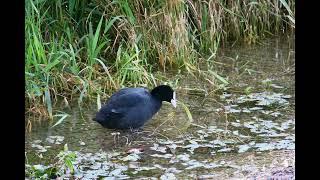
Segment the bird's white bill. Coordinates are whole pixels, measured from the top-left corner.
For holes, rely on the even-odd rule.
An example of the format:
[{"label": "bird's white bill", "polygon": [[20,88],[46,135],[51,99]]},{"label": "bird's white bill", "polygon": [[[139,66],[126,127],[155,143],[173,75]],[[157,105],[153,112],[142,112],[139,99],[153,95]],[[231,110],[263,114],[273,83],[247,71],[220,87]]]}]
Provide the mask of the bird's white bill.
[{"label": "bird's white bill", "polygon": [[173,99],[171,99],[171,104],[174,105],[172,106],[176,108],[177,104],[176,103],[176,94],[177,93],[173,92]]}]

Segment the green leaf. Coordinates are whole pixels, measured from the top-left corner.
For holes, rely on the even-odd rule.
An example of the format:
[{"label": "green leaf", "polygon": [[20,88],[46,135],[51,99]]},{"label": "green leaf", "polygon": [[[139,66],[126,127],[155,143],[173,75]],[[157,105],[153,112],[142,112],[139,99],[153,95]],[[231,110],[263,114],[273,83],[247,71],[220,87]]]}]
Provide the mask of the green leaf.
[{"label": "green leaf", "polygon": [[52,115],[52,104],[50,94],[49,87],[46,87],[45,94],[45,100],[47,107],[47,108],[49,115],[49,116],[51,120],[53,116]]},{"label": "green leaf", "polygon": [[226,85],[230,84],[229,83],[227,80],[216,73],[210,70],[207,71],[209,72],[215,77],[219,80]]},{"label": "green leaf", "polygon": [[101,105],[100,94],[98,94],[97,97],[97,104],[98,110],[101,109]]},{"label": "green leaf", "polygon": [[178,101],[178,103],[182,105],[186,113],[189,120],[189,123],[193,122],[193,118],[191,113],[186,105],[182,102]]},{"label": "green leaf", "polygon": [[285,8],[286,8],[290,15],[292,15],[292,12],[289,6],[285,0],[280,0],[280,1]]},{"label": "green leaf", "polygon": [[62,123],[65,118],[69,116],[68,114],[63,114],[61,115],[54,115],[56,116],[60,116],[61,118],[50,128],[52,128]]},{"label": "green leaf", "polygon": [[48,71],[56,65],[60,63],[60,58],[64,55],[60,55],[59,57],[54,60],[54,61],[49,63],[44,70],[46,72],[50,72]]},{"label": "green leaf", "polygon": [[92,50],[95,51],[98,41],[100,35],[100,31],[103,19],[103,16],[102,16],[97,27],[94,37],[92,44]]},{"label": "green leaf", "polygon": [[121,20],[119,19],[123,16],[115,16],[117,17],[113,17],[105,26],[104,33],[103,31],[104,34],[109,30],[116,20]]},{"label": "green leaf", "polygon": [[66,143],[64,146],[64,150],[65,152],[68,151],[68,145]]},{"label": "green leaf", "polygon": [[288,15],[287,14],[288,19],[295,25],[295,19],[292,17]]}]

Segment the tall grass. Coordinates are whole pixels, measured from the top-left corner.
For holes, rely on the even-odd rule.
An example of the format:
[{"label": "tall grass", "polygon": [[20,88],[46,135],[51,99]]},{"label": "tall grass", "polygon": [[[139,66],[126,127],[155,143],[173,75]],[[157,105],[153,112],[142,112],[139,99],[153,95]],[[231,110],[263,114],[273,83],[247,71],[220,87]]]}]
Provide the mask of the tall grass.
[{"label": "tall grass", "polygon": [[27,111],[38,113],[52,118],[55,104],[59,98],[63,98],[66,102],[76,99],[80,105],[91,98],[102,97],[110,92],[123,86],[154,86],[158,81],[152,74],[156,70],[178,69],[191,73],[197,70],[199,59],[208,59],[212,61],[219,47],[228,41],[236,41],[248,43],[254,43],[267,35],[283,33],[289,31],[294,32],[295,22],[295,2],[291,0],[245,0],[241,1],[211,0],[202,1],[184,0],[173,0],[169,1],[149,0],[138,1],[134,0],[58,0],[54,1],[44,0],[26,0],[25,12],[26,54],[25,66]]}]

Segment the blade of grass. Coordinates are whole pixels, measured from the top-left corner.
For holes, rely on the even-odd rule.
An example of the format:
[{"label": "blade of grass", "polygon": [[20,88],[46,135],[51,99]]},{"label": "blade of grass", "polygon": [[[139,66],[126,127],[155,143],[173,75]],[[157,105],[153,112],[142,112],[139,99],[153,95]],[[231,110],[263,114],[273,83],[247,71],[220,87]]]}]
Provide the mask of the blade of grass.
[{"label": "blade of grass", "polygon": [[207,71],[209,72],[215,77],[219,80],[226,85],[230,84],[229,83],[226,79],[219,75],[217,73],[210,70]]},{"label": "blade of grass", "polygon": [[108,70],[108,69],[105,65],[100,59],[96,59],[102,66],[105,71],[106,72],[108,76],[110,81],[112,82],[113,86],[118,88],[118,87],[114,81]]},{"label": "blade of grass", "polygon": [[122,19],[120,18],[124,16],[116,16],[117,17],[113,17],[105,26],[104,33],[103,31],[104,34],[109,30],[116,20],[120,20]]},{"label": "blade of grass", "polygon": [[49,87],[47,85],[45,92],[45,101],[47,106],[47,110],[49,114],[49,118],[51,119],[53,118],[52,113],[52,104],[51,100]]},{"label": "blade of grass", "polygon": [[103,19],[103,16],[102,16],[97,27],[93,40],[92,45],[92,50],[95,51],[97,46],[98,40],[100,35],[100,31]]},{"label": "blade of grass", "polygon": [[97,97],[97,106],[98,110],[101,109],[101,105],[100,94],[98,94]]},{"label": "blade of grass", "polygon": [[62,117],[52,126],[50,127],[52,128],[62,123],[64,120],[66,118],[71,115],[68,114],[60,114],[56,115],[53,116],[57,117]]},{"label": "blade of grass", "polygon": [[187,122],[191,124],[193,122],[193,118],[191,113],[189,109],[183,102],[179,101],[177,101],[179,105],[180,104],[181,104],[185,111],[187,115],[189,121]]},{"label": "blade of grass", "polygon": [[293,13],[292,12],[289,6],[285,0],[280,0],[281,4],[285,7],[288,12],[291,17]]}]

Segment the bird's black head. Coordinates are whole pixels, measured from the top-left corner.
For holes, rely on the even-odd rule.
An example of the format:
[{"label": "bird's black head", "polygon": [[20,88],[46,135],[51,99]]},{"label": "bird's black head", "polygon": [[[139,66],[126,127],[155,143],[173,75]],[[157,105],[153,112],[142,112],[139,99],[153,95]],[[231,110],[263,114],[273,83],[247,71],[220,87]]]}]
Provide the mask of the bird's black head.
[{"label": "bird's black head", "polygon": [[175,108],[176,106],[176,94],[175,92],[170,86],[166,85],[161,85],[156,87],[151,91],[151,95],[162,101],[166,101],[171,103]]},{"label": "bird's black head", "polygon": [[107,127],[108,125],[108,120],[107,122],[106,118],[107,120],[106,113],[103,113],[103,106],[95,115],[92,119],[94,121],[95,121],[104,127]]},{"label": "bird's black head", "polygon": [[99,110],[92,119],[92,120],[97,122],[100,123],[102,123],[100,122],[104,120],[103,119],[102,115],[103,115]]}]

